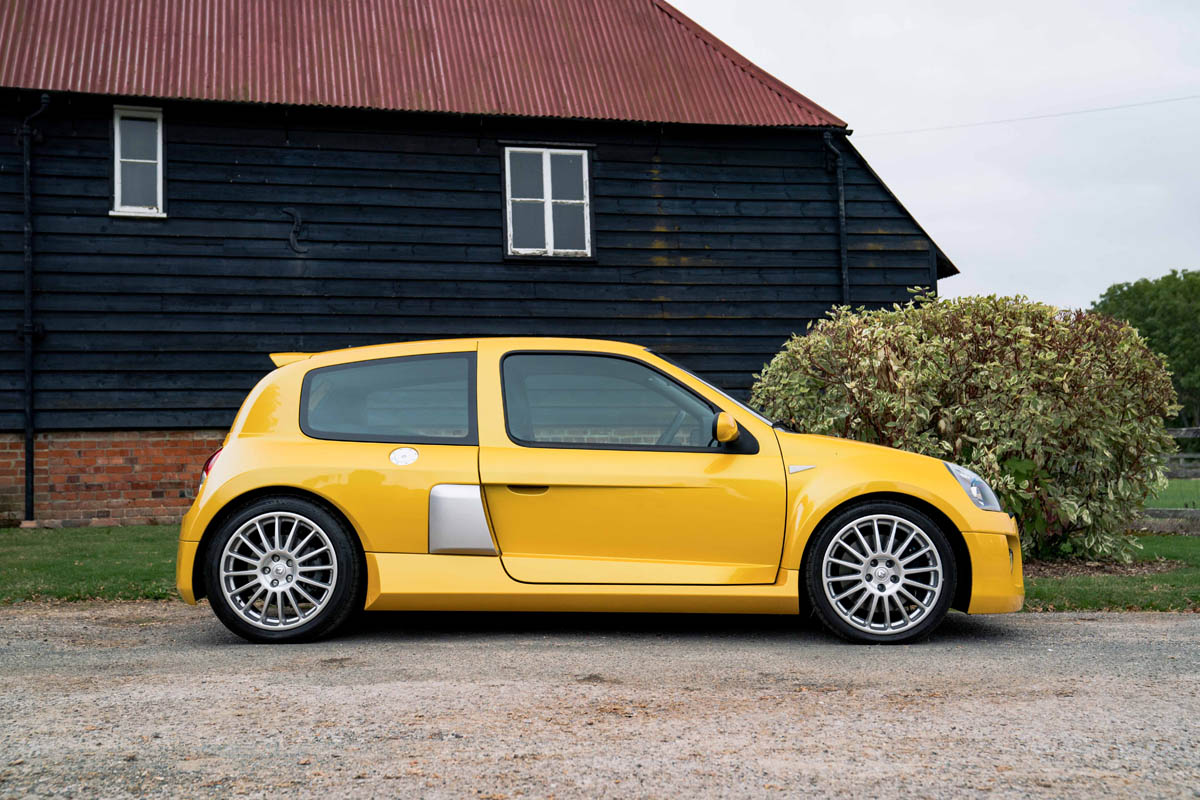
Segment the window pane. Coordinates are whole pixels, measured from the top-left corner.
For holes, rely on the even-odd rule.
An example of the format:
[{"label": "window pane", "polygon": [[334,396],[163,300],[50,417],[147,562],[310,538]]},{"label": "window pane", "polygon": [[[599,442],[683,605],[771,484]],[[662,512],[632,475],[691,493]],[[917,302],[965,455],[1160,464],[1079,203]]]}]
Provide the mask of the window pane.
[{"label": "window pane", "polygon": [[399,442],[411,442],[429,439],[465,439],[470,435],[469,374],[472,364],[467,354],[433,357],[411,357],[370,361],[315,370],[308,377],[305,392],[305,431],[314,435],[329,435],[336,438]]},{"label": "window pane", "polygon": [[545,249],[545,230],[544,205],[540,202],[518,202],[514,201],[511,205],[511,216],[513,236],[513,248],[518,249]]},{"label": "window pane", "polygon": [[153,120],[121,117],[119,121],[120,131],[121,158],[130,159],[157,160],[157,122]]},{"label": "window pane", "polygon": [[583,162],[583,155],[557,154],[551,154],[551,170],[552,198],[557,199],[580,200],[584,199]]},{"label": "window pane", "polygon": [[158,167],[157,163],[132,162],[122,162],[120,166],[121,176],[121,189],[120,204],[124,206],[157,207],[157,175]]},{"label": "window pane", "polygon": [[509,178],[512,198],[528,198],[539,199],[543,197],[543,181],[542,152],[525,152],[509,151]]},{"label": "window pane", "polygon": [[567,204],[555,203],[553,207],[552,216],[554,228],[554,246],[556,250],[586,250],[586,245],[584,229],[585,221],[585,210],[583,204]]},{"label": "window pane", "polygon": [[592,356],[516,354],[503,359],[503,372],[506,419],[512,436],[520,440],[541,443],[705,447],[710,444],[713,413],[706,403],[650,368],[624,359]]}]

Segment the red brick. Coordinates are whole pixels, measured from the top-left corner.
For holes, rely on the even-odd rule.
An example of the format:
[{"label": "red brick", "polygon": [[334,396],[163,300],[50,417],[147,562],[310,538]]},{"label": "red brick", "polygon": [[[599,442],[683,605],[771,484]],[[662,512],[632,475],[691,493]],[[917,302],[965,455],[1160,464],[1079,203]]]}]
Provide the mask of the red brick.
[{"label": "red brick", "polygon": [[[39,434],[35,446],[35,509],[37,521],[49,527],[73,526],[91,524],[143,524],[150,519],[160,523],[178,523],[195,490],[193,478],[209,455],[221,446],[226,432],[214,430],[190,431],[58,432]],[[0,434],[0,525],[14,525],[23,517],[24,447],[20,434]]]}]

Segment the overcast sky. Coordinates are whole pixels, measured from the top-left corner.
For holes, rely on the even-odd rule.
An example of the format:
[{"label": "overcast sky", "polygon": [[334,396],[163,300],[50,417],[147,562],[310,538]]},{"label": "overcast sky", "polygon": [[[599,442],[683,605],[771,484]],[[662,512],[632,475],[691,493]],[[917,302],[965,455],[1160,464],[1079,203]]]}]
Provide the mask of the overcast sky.
[{"label": "overcast sky", "polygon": [[1200,94],[1200,0],[1133,2],[1102,0],[1006,0],[1002,3],[863,0],[847,3],[780,0],[670,0],[674,5],[754,62],[850,123],[855,145],[962,272],[939,283],[941,294],[1018,293],[1063,306],[1088,307],[1110,284],[1161,275],[1174,268],[1200,269],[1200,99],[1113,111],[945,131],[884,135],[891,132],[1135,103]]}]

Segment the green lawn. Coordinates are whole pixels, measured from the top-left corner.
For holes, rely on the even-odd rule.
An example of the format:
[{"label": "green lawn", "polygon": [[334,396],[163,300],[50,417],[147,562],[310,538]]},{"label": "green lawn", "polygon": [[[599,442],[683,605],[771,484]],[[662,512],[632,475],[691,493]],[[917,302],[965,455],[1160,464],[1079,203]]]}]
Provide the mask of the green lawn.
[{"label": "green lawn", "polygon": [[130,526],[111,528],[27,529],[0,529],[0,603],[49,598],[65,600],[163,598],[175,597],[174,568],[178,526]]},{"label": "green lawn", "polygon": [[1166,611],[1200,611],[1200,536],[1144,536],[1139,539],[1144,548],[1136,557],[1139,561],[1160,557],[1182,561],[1187,566],[1170,572],[1138,576],[1077,576],[1057,578],[1026,578],[1026,610],[1129,610]]},{"label": "green lawn", "polygon": [[1169,481],[1169,485],[1158,498],[1152,498],[1146,502],[1146,506],[1152,508],[1200,508],[1200,479],[1173,479]]}]

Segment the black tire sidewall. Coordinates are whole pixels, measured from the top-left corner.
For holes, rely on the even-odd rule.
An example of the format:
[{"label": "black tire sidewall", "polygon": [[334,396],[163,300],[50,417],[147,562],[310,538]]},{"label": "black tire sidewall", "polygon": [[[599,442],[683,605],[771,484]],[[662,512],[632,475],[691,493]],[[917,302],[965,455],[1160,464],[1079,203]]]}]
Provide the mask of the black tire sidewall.
[{"label": "black tire sidewall", "polygon": [[[255,501],[230,516],[213,535],[213,539],[206,547],[204,578],[210,605],[221,622],[234,633],[252,642],[265,643],[282,643],[311,641],[329,635],[344,624],[362,602],[363,572],[357,547],[345,525],[326,509],[311,501],[293,497],[272,497]],[[220,582],[220,563],[223,551],[232,536],[245,523],[256,516],[271,512],[293,513],[306,517],[323,529],[330,541],[337,567],[338,579],[329,602],[313,619],[296,628],[274,631],[256,627],[242,619],[226,600]]]},{"label": "black tire sidewall", "polygon": [[[826,628],[846,640],[859,643],[898,644],[916,641],[928,636],[944,619],[949,610],[957,588],[957,566],[953,550],[944,530],[927,515],[912,507],[892,501],[873,501],[852,506],[823,521],[811,539],[805,558],[805,581],[809,603]],[[937,551],[942,564],[943,588],[935,605],[925,619],[909,630],[896,634],[872,634],[853,627],[839,616],[824,592],[822,568],[824,556],[838,532],[853,520],[874,514],[887,514],[902,518],[922,529],[930,539]]]}]

